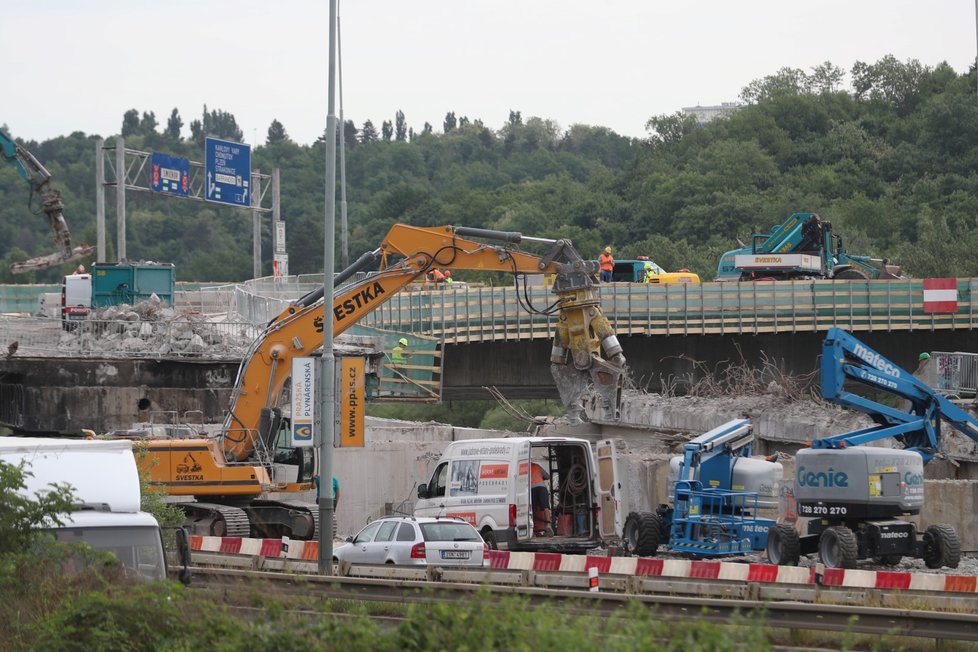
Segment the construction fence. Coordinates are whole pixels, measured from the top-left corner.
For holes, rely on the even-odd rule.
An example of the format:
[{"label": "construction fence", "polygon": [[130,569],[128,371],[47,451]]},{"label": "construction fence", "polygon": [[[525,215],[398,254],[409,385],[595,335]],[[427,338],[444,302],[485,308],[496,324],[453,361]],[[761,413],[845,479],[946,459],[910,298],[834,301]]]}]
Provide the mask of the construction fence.
[{"label": "construction fence", "polygon": [[[842,281],[819,280],[782,282],[670,284],[609,283],[597,286],[603,310],[619,335],[682,335],[820,332],[836,326],[852,331],[873,331],[974,329],[978,321],[975,299],[978,279],[958,279],[954,312],[929,312],[924,303],[923,280]],[[364,324],[396,331],[422,333],[451,343],[552,338],[557,316],[545,312],[557,297],[542,287],[451,287],[447,289],[400,293],[365,318]]]}]

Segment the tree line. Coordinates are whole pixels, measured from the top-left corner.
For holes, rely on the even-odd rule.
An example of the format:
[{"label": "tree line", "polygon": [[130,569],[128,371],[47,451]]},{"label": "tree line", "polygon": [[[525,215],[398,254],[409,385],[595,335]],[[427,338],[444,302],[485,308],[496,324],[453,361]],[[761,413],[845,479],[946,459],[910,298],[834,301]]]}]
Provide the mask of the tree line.
[{"label": "tree line", "polygon": [[[350,258],[374,248],[393,222],[421,225],[453,224],[524,232],[529,235],[571,239],[582,254],[593,258],[608,244],[620,259],[647,255],[668,270],[686,268],[712,280],[720,255],[757,231],[766,231],[795,211],[814,211],[833,223],[850,253],[889,258],[913,276],[977,276],[978,264],[972,254],[978,241],[978,108],[974,68],[960,75],[944,62],[932,66],[888,56],[874,63],[858,62],[847,72],[828,62],[807,71],[785,67],[745,86],[739,109],[704,125],[682,112],[649,117],[646,138],[628,138],[604,127],[576,124],[564,129],[553,121],[512,110],[501,126],[493,129],[485,120],[447,112],[439,131],[428,122],[415,131],[401,110],[379,123],[346,121],[342,126],[346,157]],[[178,280],[237,281],[252,276],[250,214],[222,206],[131,192],[127,197],[127,249],[130,259],[175,262]],[[292,273],[321,273],[324,213],[325,135],[310,145],[296,144],[279,120],[272,120],[263,143],[252,150],[253,169],[281,169],[281,203]],[[22,143],[53,173],[53,182],[64,194],[68,222],[75,242],[95,242],[94,136],[76,132],[47,141]],[[241,141],[242,134],[231,112],[207,108],[187,125],[175,108],[162,125],[152,111],[126,110],[119,130],[129,147],[201,160],[205,135]],[[29,211],[27,186],[8,165],[0,170],[0,282],[52,282],[64,269],[10,277],[8,263],[54,249],[47,221]],[[270,224],[265,225],[263,252],[271,252]],[[108,202],[109,234],[114,208]]]}]

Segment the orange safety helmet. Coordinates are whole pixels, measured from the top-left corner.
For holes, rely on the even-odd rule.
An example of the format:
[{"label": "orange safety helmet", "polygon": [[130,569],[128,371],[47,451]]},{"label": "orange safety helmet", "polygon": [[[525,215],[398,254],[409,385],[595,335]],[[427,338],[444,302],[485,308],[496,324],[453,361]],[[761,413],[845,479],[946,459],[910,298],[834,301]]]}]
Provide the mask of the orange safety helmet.
[{"label": "orange safety helmet", "polygon": [[451,271],[449,270],[445,270],[444,275],[446,277],[450,277],[451,275]]}]

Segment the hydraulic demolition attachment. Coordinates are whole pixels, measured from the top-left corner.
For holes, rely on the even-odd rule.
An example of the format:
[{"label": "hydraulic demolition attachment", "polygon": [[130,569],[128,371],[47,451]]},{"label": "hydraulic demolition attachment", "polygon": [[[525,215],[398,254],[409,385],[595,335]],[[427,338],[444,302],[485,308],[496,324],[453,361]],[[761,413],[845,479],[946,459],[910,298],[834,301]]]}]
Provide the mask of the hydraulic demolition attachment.
[{"label": "hydraulic demolition attachment", "polygon": [[69,230],[63,214],[64,205],[59,191],[51,187],[51,175],[33,155],[4,133],[0,131],[0,153],[5,161],[11,164],[30,185],[32,203],[36,194],[40,204],[40,210],[48,216],[58,251],[11,265],[11,272],[17,274],[35,271],[52,267],[91,255],[95,248],[84,244],[72,248]]}]

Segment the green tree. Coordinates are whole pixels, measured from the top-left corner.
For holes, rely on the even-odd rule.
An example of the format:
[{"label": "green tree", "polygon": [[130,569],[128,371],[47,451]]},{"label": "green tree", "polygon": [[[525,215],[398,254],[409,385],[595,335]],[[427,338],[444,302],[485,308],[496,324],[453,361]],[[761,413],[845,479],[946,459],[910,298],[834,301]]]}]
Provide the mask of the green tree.
[{"label": "green tree", "polygon": [[204,147],[207,135],[240,143],[243,139],[243,133],[237,124],[234,115],[219,109],[209,111],[205,103],[201,119],[192,121],[190,125],[192,140],[200,147]]},{"label": "green tree", "polygon": [[356,146],[358,143],[358,131],[353,120],[344,120],[344,132],[345,146],[348,148]]},{"label": "green tree", "polygon": [[121,131],[121,136],[125,138],[139,133],[140,122],[139,121],[139,113],[137,109],[130,109],[124,113]]},{"label": "green tree", "polygon": [[63,525],[63,515],[71,511],[73,502],[72,491],[68,484],[50,484],[50,490],[33,497],[26,496],[26,478],[33,476],[26,464],[14,465],[0,460],[0,555],[5,554],[26,552],[37,539],[42,528]]},{"label": "green tree", "polygon": [[443,124],[443,132],[447,134],[454,130],[457,126],[457,120],[454,112],[448,112],[445,117]]},{"label": "green tree", "polygon": [[381,129],[381,134],[382,140],[386,142],[390,142],[392,138],[393,134],[393,125],[391,121],[383,121]]},{"label": "green tree", "polygon": [[901,117],[910,114],[920,101],[924,88],[923,81],[931,70],[922,65],[919,60],[911,59],[904,63],[899,61],[892,55],[888,55],[872,65],[858,60],[851,69],[854,90],[857,98],[881,101],[893,106]]},{"label": "green tree", "polygon": [[645,128],[650,134],[650,142],[655,145],[668,145],[677,143],[685,136],[693,131],[697,127],[695,116],[687,115],[678,112],[671,115],[664,114],[651,117],[646,123]]},{"label": "green tree", "polygon": [[378,140],[378,134],[371,120],[369,119],[365,121],[361,130],[360,137],[361,142],[365,144],[375,142]]},{"label": "green tree", "polygon": [[845,70],[827,61],[812,68],[812,74],[808,76],[807,80],[808,84],[808,91],[814,93],[827,93],[836,92],[841,89],[841,85],[845,77]]},{"label": "green tree", "polygon": [[749,104],[755,104],[763,100],[769,100],[784,95],[795,95],[807,92],[811,85],[807,74],[801,69],[783,67],[774,74],[751,82],[742,89],[740,97],[745,102]]},{"label": "green tree", "polygon": [[404,112],[398,109],[395,116],[395,140],[402,142],[407,140],[407,127]]},{"label": "green tree", "polygon": [[285,128],[278,120],[273,120],[268,129],[266,143],[270,145],[290,140]]},{"label": "green tree", "polygon": [[183,122],[180,116],[177,108],[174,108],[169,116],[164,134],[168,137],[175,140],[179,140],[181,136],[181,131],[183,126]]},{"label": "green tree", "polygon": [[142,135],[148,135],[155,134],[158,122],[155,116],[155,112],[149,111],[151,112],[143,112],[139,125],[139,133]]}]

